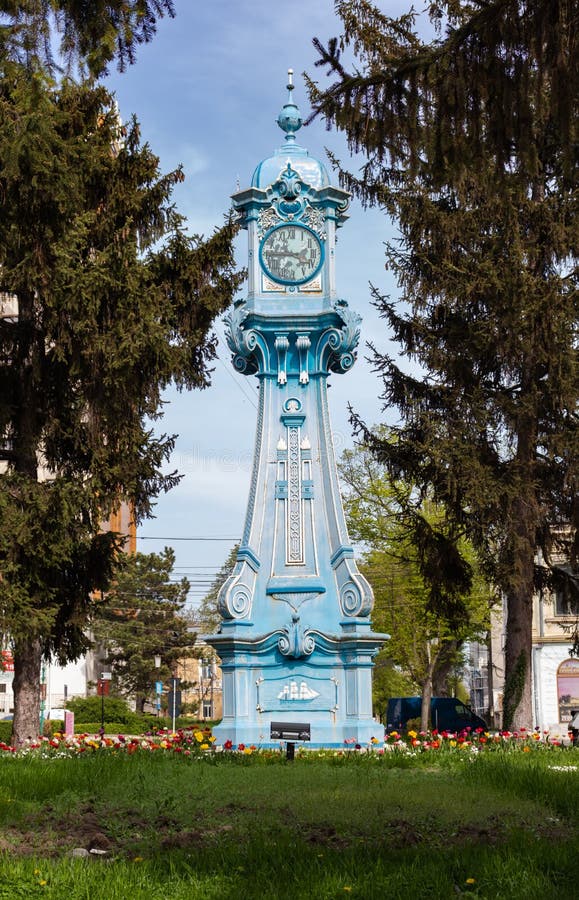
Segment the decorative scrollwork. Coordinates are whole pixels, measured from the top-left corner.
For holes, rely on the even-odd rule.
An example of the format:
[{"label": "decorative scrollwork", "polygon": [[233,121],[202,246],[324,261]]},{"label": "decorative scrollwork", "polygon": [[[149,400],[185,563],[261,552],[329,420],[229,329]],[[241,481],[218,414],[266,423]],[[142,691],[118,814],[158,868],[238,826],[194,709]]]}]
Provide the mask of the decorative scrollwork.
[{"label": "decorative scrollwork", "polygon": [[361,317],[350,309],[346,301],[337,299],[332,306],[342,322],[342,326],[335,326],[329,329],[323,334],[319,347],[319,357],[321,364],[326,366],[328,370],[342,373],[348,371],[354,364],[356,357],[355,350],[359,342]]},{"label": "decorative scrollwork", "polygon": [[232,364],[236,371],[241,374],[248,375],[254,374],[257,370],[257,365],[253,359],[237,354],[232,357]]},{"label": "decorative scrollwork", "polygon": [[279,217],[274,208],[268,207],[267,209],[260,211],[258,218],[257,227],[258,238],[261,240],[269,229],[275,226],[280,221]]},{"label": "decorative scrollwork", "polygon": [[258,347],[259,337],[256,331],[252,329],[245,330],[244,323],[249,313],[244,303],[238,303],[225,320],[225,334],[227,343],[233,354],[233,366],[239,372],[247,375],[255,373],[259,367],[258,361],[255,352]]},{"label": "decorative scrollwork", "polygon": [[294,199],[301,193],[302,189],[299,173],[292,169],[290,161],[287,166],[276,185],[280,196],[289,199]]},{"label": "decorative scrollwork", "polygon": [[338,350],[341,346],[343,342],[343,336],[341,331],[335,328],[327,331],[327,341],[330,347],[334,350]]},{"label": "decorative scrollwork", "polygon": [[302,408],[302,404],[300,400],[294,397],[290,397],[285,401],[283,408],[284,412],[289,413],[294,413],[299,412]]},{"label": "decorative scrollwork", "polygon": [[289,348],[289,343],[288,336],[284,334],[276,336],[274,344],[277,351],[278,359],[278,382],[281,386],[287,383],[287,352]]},{"label": "decorative scrollwork", "polygon": [[346,582],[342,587],[340,594],[340,602],[343,614],[347,617],[364,617],[370,614],[373,604],[373,596],[368,585],[368,592],[364,589],[368,583],[360,576],[358,584],[351,580]]},{"label": "decorative scrollwork", "polygon": [[303,629],[300,623],[299,615],[293,613],[291,624],[284,626],[283,633],[278,642],[278,648],[283,656],[299,659],[312,654],[315,648],[315,639],[311,631]]},{"label": "decorative scrollwork", "polygon": [[353,351],[358,345],[360,334],[360,326],[362,319],[360,315],[351,309],[345,300],[337,299],[333,305],[335,310],[343,321],[344,325],[340,330],[342,337],[342,349],[345,351]]},{"label": "decorative scrollwork", "polygon": [[218,608],[222,618],[229,620],[247,618],[250,613],[252,601],[252,593],[250,588],[246,585],[242,583],[238,583],[239,574],[233,574],[225,583],[221,589],[218,598]]},{"label": "decorative scrollwork", "polygon": [[230,604],[232,610],[237,617],[246,617],[249,611],[251,603],[251,591],[244,585],[240,585],[233,593]]},{"label": "decorative scrollwork", "polygon": [[324,211],[311,207],[308,203],[304,212],[302,219],[313,231],[317,233],[322,240],[326,240],[325,219]]},{"label": "decorative scrollwork", "polygon": [[300,384],[307,384],[309,380],[308,365],[308,352],[311,346],[311,342],[308,335],[298,335],[296,339],[296,347],[299,353],[300,367],[300,373],[299,380]]},{"label": "decorative scrollwork", "polygon": [[339,359],[339,363],[341,371],[345,372],[351,368],[354,364],[356,358],[354,353],[350,352],[347,352],[340,355]]}]

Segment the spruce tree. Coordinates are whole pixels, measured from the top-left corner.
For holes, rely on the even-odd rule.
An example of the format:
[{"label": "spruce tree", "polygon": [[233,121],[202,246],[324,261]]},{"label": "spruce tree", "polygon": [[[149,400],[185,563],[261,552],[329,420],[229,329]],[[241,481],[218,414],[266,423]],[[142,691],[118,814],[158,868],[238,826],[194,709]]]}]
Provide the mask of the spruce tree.
[{"label": "spruce tree", "polygon": [[55,52],[69,70],[75,66],[93,76],[105,74],[109,63],[115,58],[120,71],[135,62],[137,46],[151,41],[156,32],[157,20],[167,15],[174,18],[175,13],[173,0],[0,0],[0,53],[27,65],[40,63],[46,68],[53,70],[58,68]]},{"label": "spruce tree", "polygon": [[[360,421],[356,424],[394,475],[429,490],[473,540],[487,571],[506,598],[506,678],[504,696],[504,727],[532,726],[531,685],[532,597],[537,578],[536,550],[549,562],[553,535],[566,535],[571,568],[576,566],[578,543],[578,299],[574,261],[577,243],[575,140],[578,60],[574,31],[574,4],[568,0],[509,0],[432,2],[430,16],[441,25],[437,39],[421,40],[413,12],[394,21],[365,0],[344,0],[335,5],[344,25],[344,36],[325,45],[316,40],[320,61],[336,78],[327,91],[311,85],[316,112],[347,135],[351,148],[367,156],[359,176],[342,171],[343,181],[364,203],[380,205],[397,222],[401,238],[387,250],[387,264],[397,275],[402,297],[395,303],[374,288],[374,298],[411,368],[373,349],[374,360],[383,377],[385,407],[397,406],[403,417],[394,442],[375,439]],[[350,71],[342,56],[353,51],[356,67]]]},{"label": "spruce tree", "polygon": [[239,282],[231,255],[234,226],[227,224],[206,241],[188,235],[171,199],[172,187],[184,177],[180,168],[164,176],[150,147],[141,144],[137,120],[121,126],[112,96],[101,86],[64,80],[58,86],[40,69],[5,60],[0,86],[0,452],[4,467],[0,485],[0,630],[13,641],[15,701],[14,740],[18,745],[38,732],[40,655],[55,654],[63,660],[75,658],[86,648],[85,626],[93,589],[106,589],[119,547],[119,536],[99,534],[100,524],[124,501],[131,505],[136,522],[150,514],[154,497],[176,484],[179,476],[164,469],[175,439],[154,433],[151,422],[160,417],[163,391],[171,382],[181,389],[207,386],[216,340],[211,334],[211,322],[230,302]]},{"label": "spruce tree", "polygon": [[[125,556],[108,591],[102,601],[94,604],[90,622],[93,639],[104,656],[104,662],[111,667],[114,692],[136,700],[138,711],[143,711],[143,704],[152,694],[155,681],[164,681],[173,673],[178,660],[194,655],[195,634],[191,633],[184,611],[189,585],[186,577],[177,581],[171,579],[175,558],[172,549],[166,548],[161,554],[137,554]],[[155,656],[160,657],[160,667],[155,666]]]}]

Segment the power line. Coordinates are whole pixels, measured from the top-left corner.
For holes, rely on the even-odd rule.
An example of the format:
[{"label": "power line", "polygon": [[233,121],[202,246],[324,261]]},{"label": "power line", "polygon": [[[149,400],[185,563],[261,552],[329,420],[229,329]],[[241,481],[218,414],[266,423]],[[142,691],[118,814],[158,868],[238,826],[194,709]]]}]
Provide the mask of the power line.
[{"label": "power line", "polygon": [[[242,382],[234,376],[229,365],[226,364],[218,351],[217,355],[217,359],[225,369],[229,377],[231,378],[253,407],[257,410],[257,406],[253,397],[250,396],[242,385],[247,382]],[[225,335],[221,334],[220,337],[221,341],[226,341]]]},{"label": "power line", "polygon": [[239,542],[240,538],[238,537],[217,537],[195,536],[178,537],[150,536],[144,536],[138,535],[137,540],[153,540],[176,541],[213,541],[234,542]]},{"label": "power line", "polygon": [[258,409],[257,405],[254,401],[253,397],[247,394],[245,390],[241,385],[241,384],[235,377],[228,367],[218,355],[217,360],[222,364],[230,378],[231,378],[241,391],[245,397],[254,408],[256,410]]}]

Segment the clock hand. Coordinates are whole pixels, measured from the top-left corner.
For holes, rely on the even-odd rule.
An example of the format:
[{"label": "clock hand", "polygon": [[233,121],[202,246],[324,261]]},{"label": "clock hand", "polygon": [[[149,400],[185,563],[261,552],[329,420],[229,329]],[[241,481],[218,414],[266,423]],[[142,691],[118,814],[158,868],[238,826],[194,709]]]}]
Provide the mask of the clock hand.
[{"label": "clock hand", "polygon": [[299,253],[288,251],[275,251],[271,250],[266,252],[265,256],[272,257],[294,257],[301,260],[303,253],[306,251],[297,252]]}]

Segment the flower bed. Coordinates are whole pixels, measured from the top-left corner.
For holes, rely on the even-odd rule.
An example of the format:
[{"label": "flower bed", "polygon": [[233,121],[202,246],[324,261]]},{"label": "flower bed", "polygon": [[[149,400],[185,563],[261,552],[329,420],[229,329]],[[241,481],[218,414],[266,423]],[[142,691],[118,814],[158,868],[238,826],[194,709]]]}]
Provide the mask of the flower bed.
[{"label": "flower bed", "polygon": [[[570,746],[570,740],[565,741],[558,735],[552,736],[548,730],[528,731],[524,728],[517,732],[504,731],[490,732],[480,728],[473,730],[467,728],[460,732],[439,731],[435,729],[427,732],[410,731],[405,735],[395,731],[387,732],[382,740],[374,736],[367,745],[360,745],[354,738],[345,740],[343,748],[310,749],[306,743],[296,748],[296,757],[331,756],[335,757],[364,754],[370,754],[375,757],[396,754],[410,756],[435,753],[439,754],[489,753],[499,751],[530,753],[552,751]],[[279,748],[264,749],[256,745],[234,744],[229,740],[218,747],[210,728],[193,728],[171,732],[167,729],[137,736],[128,736],[120,733],[115,736],[86,733],[67,736],[59,732],[51,737],[40,737],[17,750],[5,742],[0,741],[0,756],[34,754],[44,758],[77,756],[84,753],[107,752],[128,754],[164,752],[190,757],[198,757],[219,752],[226,756],[247,757],[255,754],[274,757],[285,753],[285,745],[281,742]]]},{"label": "flower bed", "polygon": [[40,737],[17,750],[6,743],[0,741],[0,753],[21,755],[33,753],[42,757],[64,757],[76,756],[80,754],[106,751],[130,755],[139,752],[151,753],[161,751],[181,754],[186,757],[203,755],[212,748],[215,740],[209,728],[190,730],[181,729],[171,734],[167,728],[152,735],[126,736],[122,734],[115,736],[103,736],[87,733],[68,736],[58,733],[51,737]]},{"label": "flower bed", "polygon": [[449,751],[491,752],[508,750],[526,752],[537,750],[548,750],[570,745],[573,735],[552,735],[548,729],[542,731],[538,728],[532,731],[522,728],[518,731],[501,731],[491,732],[481,728],[467,728],[459,732],[440,731],[436,729],[426,732],[409,731],[405,736],[396,731],[385,733],[384,751],[414,752]]}]

